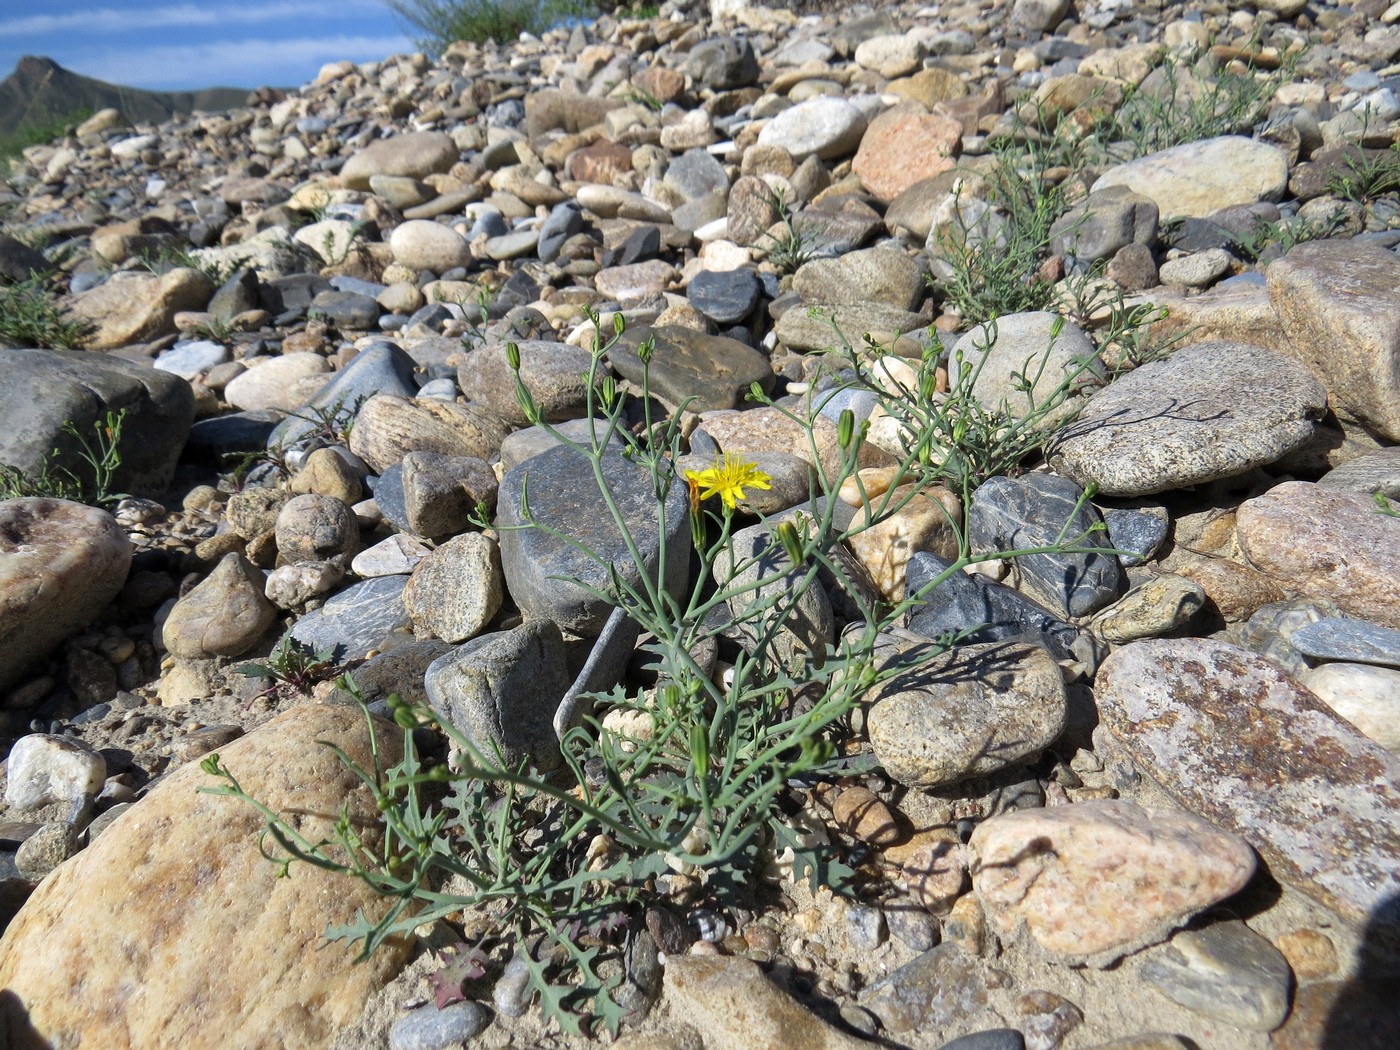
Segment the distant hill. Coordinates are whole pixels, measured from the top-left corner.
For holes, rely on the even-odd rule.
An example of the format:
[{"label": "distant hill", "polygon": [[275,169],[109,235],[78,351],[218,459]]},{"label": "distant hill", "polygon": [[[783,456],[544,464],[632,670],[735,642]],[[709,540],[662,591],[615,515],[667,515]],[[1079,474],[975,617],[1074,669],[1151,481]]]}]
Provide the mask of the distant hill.
[{"label": "distant hill", "polygon": [[0,136],[14,132],[21,126],[38,126],[81,110],[97,111],[106,108],[116,108],[130,122],[160,122],[179,112],[224,110],[244,105],[249,95],[247,89],[213,88],[190,92],[155,92],[105,83],[67,70],[47,57],[23,56],[10,75],[0,82]]}]

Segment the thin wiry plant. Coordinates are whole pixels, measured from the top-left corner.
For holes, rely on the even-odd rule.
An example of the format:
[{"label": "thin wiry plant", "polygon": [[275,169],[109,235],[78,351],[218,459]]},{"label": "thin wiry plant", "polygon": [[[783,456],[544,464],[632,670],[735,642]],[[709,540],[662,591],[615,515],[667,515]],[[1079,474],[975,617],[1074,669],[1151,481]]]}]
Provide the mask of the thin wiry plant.
[{"label": "thin wiry plant", "polygon": [[[521,379],[519,349],[507,347],[524,416],[587,461],[611,528],[629,553],[617,565],[573,530],[540,520],[529,507],[528,472],[520,500],[518,525],[498,520],[495,527],[542,530],[594,562],[604,583],[580,585],[650,633],[660,681],[648,690],[621,684],[588,697],[596,713],[560,731],[561,775],[546,775],[421,708],[392,699],[391,709],[404,734],[403,761],[382,769],[376,742],[370,769],[339,756],[357,775],[383,816],[384,845],[372,851],[347,818],[325,839],[310,841],[288,818],[249,796],[215,754],[203,762],[219,793],[253,804],[268,822],[264,852],[283,867],[300,861],[359,878],[387,900],[384,913],[327,931],[330,937],[359,941],[363,954],[428,922],[457,920],[465,908],[492,930],[480,943],[461,946],[453,973],[480,973],[490,952],[517,959],[544,1014],[569,1033],[597,1027],[614,1033],[627,1014],[622,995],[621,935],[677,872],[723,903],[758,878],[770,853],[791,846],[797,871],[839,889],[852,875],[828,850],[809,844],[784,820],[793,781],[832,772],[838,740],[851,732],[848,717],[870,690],[911,667],[881,659],[878,641],[947,578],[976,558],[965,544],[949,570],[899,602],[871,596],[852,579],[840,552],[848,539],[904,508],[924,481],[923,448],[910,448],[896,472],[915,483],[868,497],[866,516],[841,517],[834,495],[844,482],[856,478],[866,433],[848,410],[838,419],[838,462],[816,472],[817,488],[806,513],[766,519],[766,547],[747,557],[732,546],[744,491],[767,481],[754,464],[728,457],[705,469],[677,472],[682,449],[681,414],[655,419],[649,376],[654,344],[641,344],[640,424],[628,427],[629,399],[604,368],[607,355],[624,333],[620,317],[606,340],[597,315],[583,417],[594,421],[587,440],[573,440],[549,424]],[[792,648],[789,632],[803,598],[825,578],[844,591],[859,610],[858,621],[835,641]],[[640,524],[626,513],[606,469],[621,456],[654,494],[655,549],[644,549]],[[738,633],[744,642],[729,674],[713,676],[695,657],[700,644]],[[457,753],[448,763],[431,764],[420,757],[413,734],[427,724],[449,737]],[[756,386],[750,395],[802,424],[814,463],[821,460],[811,420],[773,403]],[[697,570],[680,592],[668,590],[668,564],[696,556]],[[1064,537],[1042,550],[1094,550],[1092,537]],[[672,530],[677,512],[686,515],[689,530]],[[1021,550],[991,555],[1007,559],[1033,552]],[[622,729],[608,712],[631,716]],[[928,659],[945,649],[932,643]]]}]

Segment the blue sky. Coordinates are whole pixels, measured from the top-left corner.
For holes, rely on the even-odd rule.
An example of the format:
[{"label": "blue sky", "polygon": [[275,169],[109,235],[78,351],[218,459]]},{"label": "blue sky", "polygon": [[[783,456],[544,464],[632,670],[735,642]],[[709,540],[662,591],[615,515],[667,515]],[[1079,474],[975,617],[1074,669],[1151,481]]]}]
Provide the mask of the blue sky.
[{"label": "blue sky", "polygon": [[336,60],[369,61],[414,49],[402,24],[382,0],[199,0],[0,0],[0,79],[9,73],[23,54],[47,56],[72,71],[107,82],[157,90],[179,90],[209,87],[297,86],[312,80],[323,63]]}]

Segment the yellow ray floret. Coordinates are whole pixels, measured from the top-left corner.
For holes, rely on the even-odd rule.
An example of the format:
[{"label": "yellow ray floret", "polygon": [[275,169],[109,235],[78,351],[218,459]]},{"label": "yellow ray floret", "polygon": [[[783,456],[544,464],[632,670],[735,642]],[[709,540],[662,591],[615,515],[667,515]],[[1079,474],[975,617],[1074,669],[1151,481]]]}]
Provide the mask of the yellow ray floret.
[{"label": "yellow ray floret", "polygon": [[733,509],[739,500],[745,498],[745,489],[771,490],[770,477],[757,468],[755,464],[732,454],[726,454],[717,459],[714,465],[703,470],[687,470],[683,473],[690,487],[692,508],[698,508],[699,502],[718,495],[726,508]]}]

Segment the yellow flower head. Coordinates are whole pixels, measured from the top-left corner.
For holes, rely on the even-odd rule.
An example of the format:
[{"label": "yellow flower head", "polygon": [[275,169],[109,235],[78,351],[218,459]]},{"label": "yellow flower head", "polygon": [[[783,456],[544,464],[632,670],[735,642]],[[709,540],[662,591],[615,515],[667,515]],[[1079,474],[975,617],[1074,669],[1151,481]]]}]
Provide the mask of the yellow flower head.
[{"label": "yellow flower head", "polygon": [[758,469],[754,463],[746,461],[733,454],[725,454],[717,459],[713,466],[700,471],[685,470],[685,477],[690,487],[692,508],[697,509],[701,501],[718,495],[726,508],[733,509],[738,501],[745,498],[745,488],[771,490],[770,477]]}]

